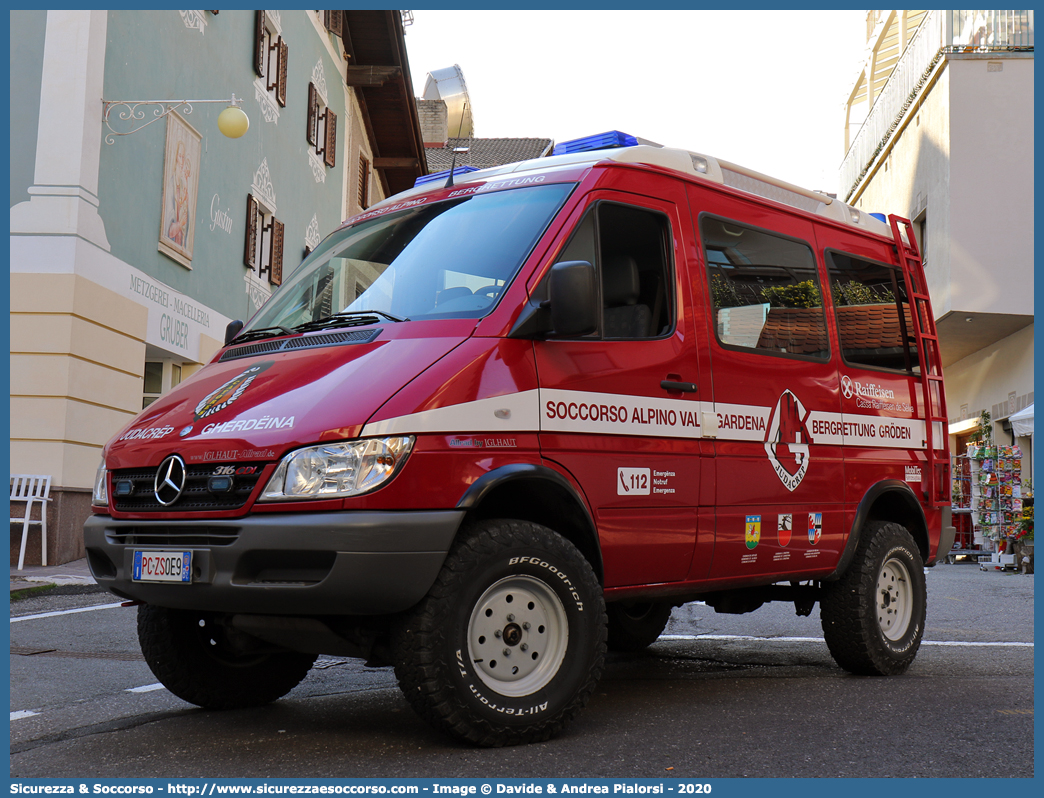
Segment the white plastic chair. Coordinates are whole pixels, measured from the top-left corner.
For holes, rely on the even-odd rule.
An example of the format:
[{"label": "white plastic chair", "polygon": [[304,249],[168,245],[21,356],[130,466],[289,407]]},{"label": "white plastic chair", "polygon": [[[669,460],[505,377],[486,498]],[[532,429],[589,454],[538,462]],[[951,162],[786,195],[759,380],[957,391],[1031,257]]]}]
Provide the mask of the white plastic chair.
[{"label": "white plastic chair", "polygon": [[[10,502],[25,502],[24,517],[11,517],[11,523],[22,522],[22,537],[17,571],[23,571],[29,524],[40,524],[42,543],[42,565],[47,566],[47,502],[51,501],[49,494],[51,479],[49,475],[12,474],[10,478]],[[31,519],[33,503],[40,502],[40,520]]]}]

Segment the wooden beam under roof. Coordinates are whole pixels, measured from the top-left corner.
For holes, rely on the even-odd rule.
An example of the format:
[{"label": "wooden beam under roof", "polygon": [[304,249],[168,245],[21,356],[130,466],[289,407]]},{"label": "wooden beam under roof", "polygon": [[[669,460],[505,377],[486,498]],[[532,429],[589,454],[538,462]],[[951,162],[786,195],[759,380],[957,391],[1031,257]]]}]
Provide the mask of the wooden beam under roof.
[{"label": "wooden beam under roof", "polygon": [[374,169],[404,168],[411,169],[419,167],[419,162],[418,158],[412,157],[376,157],[373,162]]},{"label": "wooden beam under roof", "polygon": [[347,69],[346,84],[352,87],[363,87],[384,86],[388,81],[399,79],[403,73],[400,66],[350,65]]}]

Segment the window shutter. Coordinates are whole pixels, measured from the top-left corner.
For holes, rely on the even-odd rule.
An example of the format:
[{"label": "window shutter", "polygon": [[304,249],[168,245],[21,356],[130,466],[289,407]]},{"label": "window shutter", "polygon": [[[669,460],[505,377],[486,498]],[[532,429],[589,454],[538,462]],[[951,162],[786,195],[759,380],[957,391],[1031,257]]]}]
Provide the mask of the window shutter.
[{"label": "window shutter", "polygon": [[266,50],[264,41],[266,32],[265,17],[265,12],[257,9],[255,17],[255,37],[254,68],[257,75],[263,77],[265,73],[265,64]]},{"label": "window shutter", "polygon": [[325,128],[324,162],[329,167],[334,167],[336,162],[337,117],[331,109],[327,108],[325,115],[326,119]]},{"label": "window shutter", "polygon": [[369,163],[364,156],[360,156],[359,173],[358,199],[360,208],[365,210],[368,205]]},{"label": "window shutter", "polygon": [[244,253],[244,265],[253,269],[255,266],[255,261],[257,228],[258,205],[252,194],[248,194],[247,203],[247,215],[245,248]]},{"label": "window shutter", "polygon": [[325,11],[325,24],[328,30],[339,37],[342,36],[343,26],[343,12],[340,10]]},{"label": "window shutter", "polygon": [[314,83],[309,82],[308,105],[307,130],[307,140],[309,144],[315,146],[317,142],[317,130],[316,132],[317,121],[318,103],[317,92]]},{"label": "window shutter", "polygon": [[273,218],[272,221],[272,229],[271,252],[269,274],[269,282],[277,286],[281,284],[283,253],[284,231],[286,225]]},{"label": "window shutter", "polygon": [[282,107],[286,106],[287,73],[288,65],[288,45],[280,38],[278,80],[276,90],[277,101]]}]

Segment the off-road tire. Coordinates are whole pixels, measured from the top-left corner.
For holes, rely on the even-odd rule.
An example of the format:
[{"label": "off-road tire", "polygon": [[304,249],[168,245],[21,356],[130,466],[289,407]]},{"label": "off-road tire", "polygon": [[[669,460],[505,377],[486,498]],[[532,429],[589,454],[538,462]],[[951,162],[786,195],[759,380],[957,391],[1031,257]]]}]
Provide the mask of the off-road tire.
[{"label": "off-road tire", "polygon": [[393,636],[395,671],[401,690],[415,711],[436,729],[476,745],[491,747],[545,741],[556,735],[587,704],[602,673],[606,647],[606,617],[602,590],[589,563],[571,543],[545,526],[516,520],[485,520],[460,533],[429,593],[406,615]]},{"label": "off-road tire", "polygon": [[838,665],[854,674],[865,675],[897,675],[906,671],[914,659],[921,643],[926,613],[926,585],[921,554],[907,529],[897,523],[872,521],[867,524],[851,565],[838,581],[825,584],[821,604],[821,622],[828,648]]},{"label": "off-road tire", "polygon": [[146,662],[156,677],[170,692],[188,702],[209,709],[233,709],[265,705],[285,695],[304,679],[316,659],[315,655],[286,651],[261,651],[249,654],[236,653],[230,645],[225,627],[217,623],[215,614],[165,608],[144,604],[138,606],[137,627],[140,646]]},{"label": "off-road tire", "polygon": [[668,623],[673,607],[670,602],[647,601],[643,602],[624,602],[607,604],[608,628],[607,643],[610,650],[625,652],[635,652],[645,649],[659,638]]}]

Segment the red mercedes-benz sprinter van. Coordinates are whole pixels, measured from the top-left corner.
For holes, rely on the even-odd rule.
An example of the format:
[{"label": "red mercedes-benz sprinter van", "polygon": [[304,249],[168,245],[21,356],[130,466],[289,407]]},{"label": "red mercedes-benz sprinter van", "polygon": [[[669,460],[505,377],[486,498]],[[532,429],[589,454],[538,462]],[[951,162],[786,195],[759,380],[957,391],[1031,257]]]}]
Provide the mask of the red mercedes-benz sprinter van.
[{"label": "red mercedes-benz sprinter van", "polygon": [[84,538],[96,581],[119,596],[138,602],[138,631],[146,662],[172,693],[203,707],[243,707],[274,701],[300,683],[319,653],[393,665],[406,699],[433,726],[482,746],[548,740],[584,707],[602,671],[606,648],[637,650],[658,639],[674,606],[700,599],[720,612],[746,613],[771,600],[791,601],[803,616],[819,601],[825,642],[841,667],[861,674],[898,674],[910,666],[922,638],[926,604],[924,569],[952,547],[945,403],[934,319],[910,222],[893,216],[887,223],[838,201],[707,156],[610,135],[559,145],[560,155],[423,183],[349,220],[317,247],[246,326],[233,322],[225,345],[205,368],[150,406],[106,446]]}]

